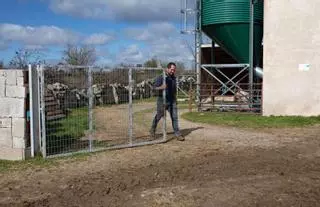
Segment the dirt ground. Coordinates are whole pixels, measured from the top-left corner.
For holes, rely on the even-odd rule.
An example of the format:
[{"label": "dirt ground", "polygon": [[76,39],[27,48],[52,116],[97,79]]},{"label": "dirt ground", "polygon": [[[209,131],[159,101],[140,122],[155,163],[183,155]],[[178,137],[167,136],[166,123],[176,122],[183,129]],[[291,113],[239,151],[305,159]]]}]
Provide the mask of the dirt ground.
[{"label": "dirt ground", "polygon": [[[94,116],[93,114],[95,125],[94,140],[100,141],[100,146],[102,142],[106,146],[111,146],[124,144],[128,144],[129,140],[128,131],[129,115],[128,117],[129,112],[128,105],[124,104],[119,106],[111,107],[99,107],[94,110]],[[155,103],[149,102],[151,103],[142,103],[134,104],[132,109],[134,114],[132,118],[133,120],[133,142],[135,143],[150,140],[149,130],[153,116],[154,111]],[[161,133],[162,120],[158,126],[158,137],[161,138]],[[138,113],[145,110],[151,110],[147,113]]]},{"label": "dirt ground", "polygon": [[163,144],[128,149],[109,151],[95,154],[84,160],[62,160],[58,165],[42,168],[32,168],[22,171],[11,171],[0,174],[0,206],[140,206],[153,207],[164,206],[173,207],[254,206],[319,206],[320,202],[320,126],[315,126],[306,128],[284,129],[266,129],[258,131],[193,123],[184,120],[180,120],[181,129],[186,138],[184,142],[173,140]]}]

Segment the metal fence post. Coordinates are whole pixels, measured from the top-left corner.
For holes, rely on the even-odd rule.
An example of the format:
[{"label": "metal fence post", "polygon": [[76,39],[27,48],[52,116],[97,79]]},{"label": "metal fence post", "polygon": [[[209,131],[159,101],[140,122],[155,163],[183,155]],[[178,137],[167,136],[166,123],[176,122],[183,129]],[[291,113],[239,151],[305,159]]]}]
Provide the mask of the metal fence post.
[{"label": "metal fence post", "polygon": [[129,82],[129,107],[128,105],[129,109],[129,127],[128,131],[129,137],[129,144],[132,145],[133,143],[133,112],[132,94],[133,89],[132,72],[132,68],[129,68],[129,74],[128,72],[129,78],[128,76]]},{"label": "metal fence post", "polygon": [[253,91],[254,73],[254,33],[254,16],[255,2],[254,0],[250,0],[250,19],[249,38],[249,105],[251,110],[253,106]]},{"label": "metal fence post", "polygon": [[[163,105],[164,109],[163,112],[164,110],[163,121],[163,140],[165,141],[167,140],[166,125],[166,89],[164,89],[162,93],[163,99]],[[166,74],[164,69],[163,72],[163,84],[166,84]]]},{"label": "metal fence post", "polygon": [[88,138],[89,142],[89,152],[92,152],[92,142],[93,124],[93,99],[92,82],[92,68],[90,65],[88,68],[88,96],[89,100],[88,111],[88,118],[89,136]]},{"label": "metal fence post", "polygon": [[41,114],[41,132],[42,144],[42,153],[44,158],[45,158],[47,153],[46,152],[46,123],[45,118],[46,120],[45,105],[45,87],[44,78],[45,78],[44,74],[44,70],[43,65],[40,65],[39,69],[40,79],[41,79],[40,86],[40,92],[41,96],[40,100],[41,108],[40,106]]},{"label": "metal fence post", "polygon": [[201,64],[202,66],[201,57],[201,46],[202,42],[201,21],[202,21],[201,16],[201,0],[196,0],[196,18],[195,37],[195,50],[196,56],[196,74],[197,78],[196,87],[197,107],[199,112],[201,109],[201,71],[202,73]]},{"label": "metal fence post", "polygon": [[30,117],[30,126],[31,148],[31,157],[34,157],[35,151],[35,142],[34,137],[35,139],[34,132],[34,121],[33,116],[34,118],[33,103],[33,90],[32,71],[32,67],[29,63],[28,67],[29,81],[28,79],[29,85],[29,95],[30,93],[29,100],[29,105],[30,105],[29,109]]},{"label": "metal fence post", "polygon": [[38,109],[37,107],[38,123],[38,129],[37,131],[38,135],[38,139],[40,151],[42,150],[43,143],[42,143],[41,126],[41,90],[40,75],[41,77],[40,71],[40,67],[38,64],[36,67],[36,71],[37,87],[37,101]]}]

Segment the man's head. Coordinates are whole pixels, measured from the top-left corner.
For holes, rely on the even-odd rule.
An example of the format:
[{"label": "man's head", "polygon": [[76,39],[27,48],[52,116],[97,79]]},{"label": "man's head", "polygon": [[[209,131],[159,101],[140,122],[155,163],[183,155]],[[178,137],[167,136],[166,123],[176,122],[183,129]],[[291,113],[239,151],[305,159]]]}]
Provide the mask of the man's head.
[{"label": "man's head", "polygon": [[167,64],[167,69],[166,70],[167,74],[171,75],[172,76],[175,74],[176,70],[176,64],[172,62],[171,62]]}]

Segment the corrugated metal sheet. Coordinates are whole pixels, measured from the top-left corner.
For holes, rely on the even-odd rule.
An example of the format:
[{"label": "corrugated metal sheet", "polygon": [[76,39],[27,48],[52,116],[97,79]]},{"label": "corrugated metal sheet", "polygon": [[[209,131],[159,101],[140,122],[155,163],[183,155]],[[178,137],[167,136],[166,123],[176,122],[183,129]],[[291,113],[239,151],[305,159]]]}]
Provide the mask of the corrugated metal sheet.
[{"label": "corrugated metal sheet", "polygon": [[[250,23],[250,0],[202,0],[202,25],[218,24],[231,23]],[[263,4],[260,0],[259,3],[255,4],[255,21],[261,23],[263,20]]]}]

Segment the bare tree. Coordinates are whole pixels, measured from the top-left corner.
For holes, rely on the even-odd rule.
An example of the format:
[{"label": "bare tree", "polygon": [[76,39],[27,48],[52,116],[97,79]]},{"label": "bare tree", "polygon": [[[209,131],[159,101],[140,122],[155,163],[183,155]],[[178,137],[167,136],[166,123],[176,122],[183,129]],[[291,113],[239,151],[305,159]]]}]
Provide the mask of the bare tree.
[{"label": "bare tree", "polygon": [[158,63],[156,62],[159,61],[155,58],[152,58],[148,60],[144,63],[144,67],[147,67],[156,68]]},{"label": "bare tree", "polygon": [[72,65],[81,65],[85,66],[92,65],[96,62],[97,58],[97,56],[95,48],[84,45],[83,46],[67,45],[67,46],[63,53],[63,58],[66,63]]},{"label": "bare tree", "polygon": [[41,51],[36,50],[26,49],[21,49],[21,48],[16,51],[14,56],[10,62],[9,63],[10,68],[25,69],[27,68],[29,64],[34,65],[44,63],[43,58],[43,54],[39,52]]},{"label": "bare tree", "polygon": [[0,60],[0,69],[4,68],[4,64],[3,60]]}]

